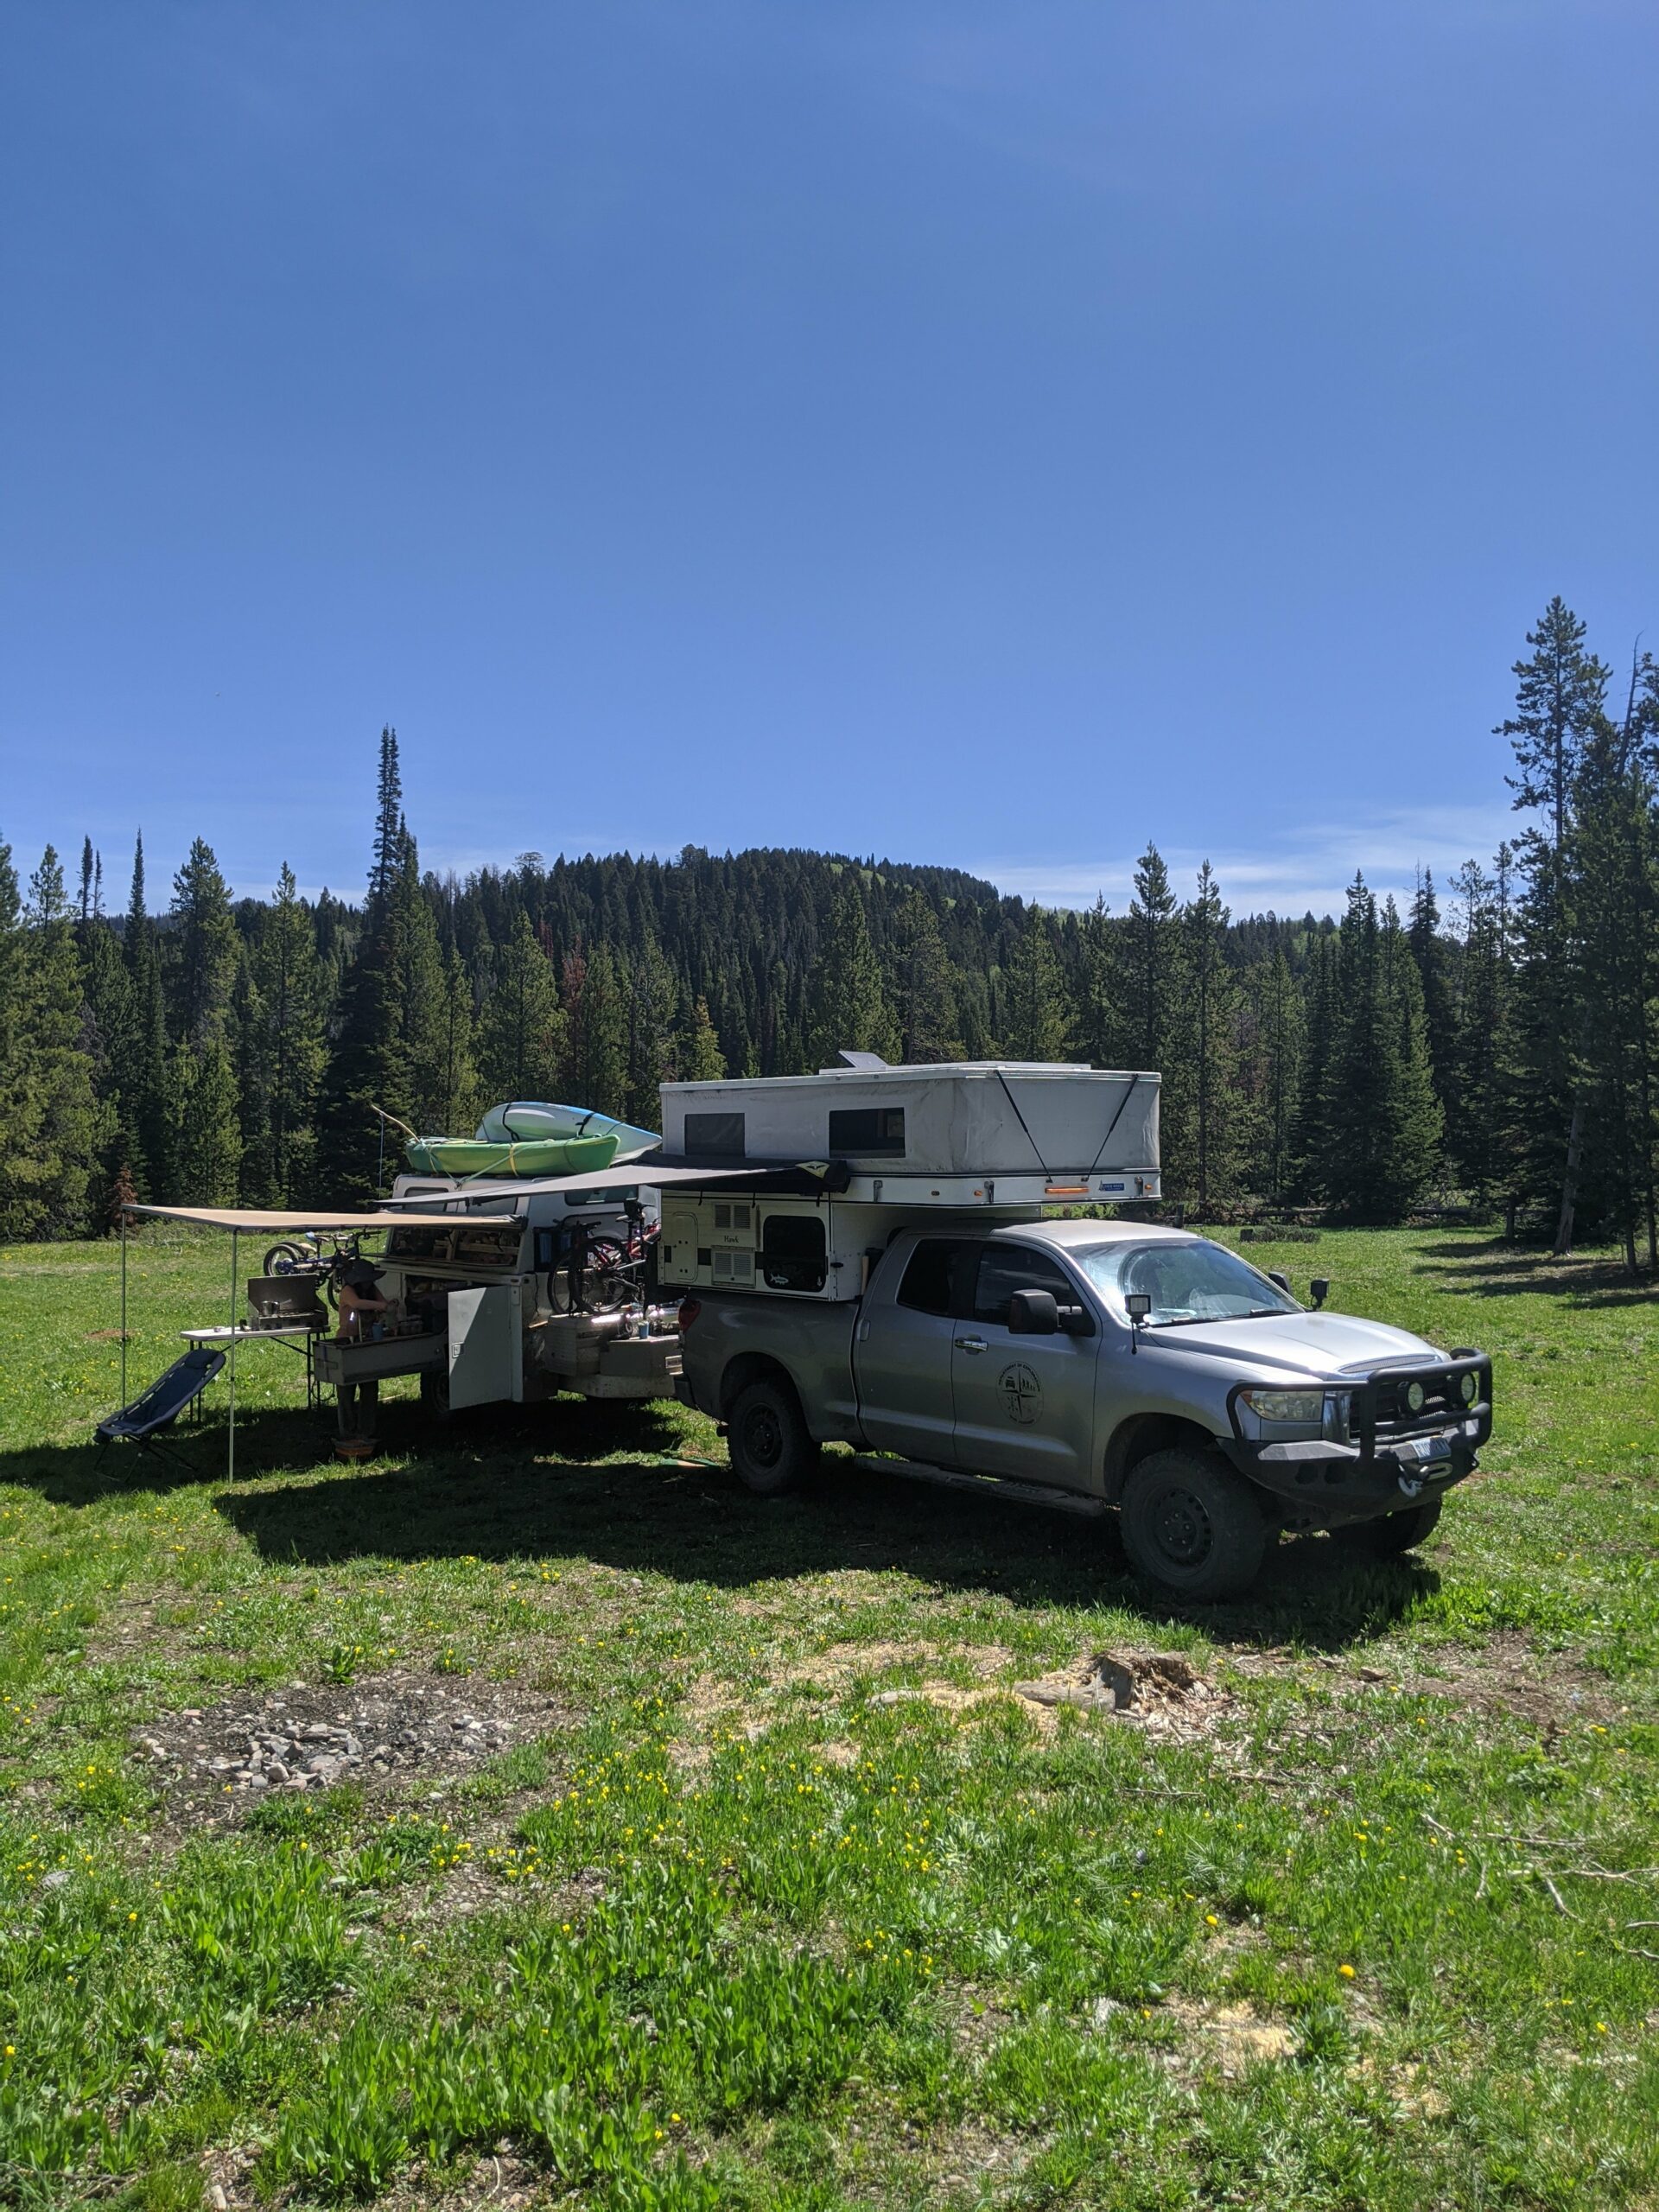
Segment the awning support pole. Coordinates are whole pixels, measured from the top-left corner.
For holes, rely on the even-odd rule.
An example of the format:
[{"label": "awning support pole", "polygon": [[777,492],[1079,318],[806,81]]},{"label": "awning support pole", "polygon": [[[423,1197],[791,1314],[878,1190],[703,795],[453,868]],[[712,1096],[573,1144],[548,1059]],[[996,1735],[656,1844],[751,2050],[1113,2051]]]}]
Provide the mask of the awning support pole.
[{"label": "awning support pole", "polygon": [[128,1402],[127,1304],[128,1274],[127,1236],[128,1216],[126,1208],[123,1206],[120,1214],[120,1358],[121,1380],[120,1403],[124,1409]]},{"label": "awning support pole", "polygon": [[238,1275],[238,1230],[232,1229],[231,1293],[230,1324],[232,1330],[229,1369],[229,1427],[227,1452],[227,1480],[234,1482],[237,1338],[234,1332],[237,1325],[237,1289]]}]

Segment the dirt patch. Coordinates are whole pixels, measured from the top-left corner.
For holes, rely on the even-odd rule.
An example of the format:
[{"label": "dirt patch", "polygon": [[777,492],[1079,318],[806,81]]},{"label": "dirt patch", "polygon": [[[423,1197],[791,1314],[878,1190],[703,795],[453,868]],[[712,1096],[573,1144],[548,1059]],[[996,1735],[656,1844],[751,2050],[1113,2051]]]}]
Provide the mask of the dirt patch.
[{"label": "dirt patch", "polygon": [[1281,2062],[1294,2056],[1299,2046],[1293,2031],[1282,2024],[1261,2018],[1248,2002],[1214,2006],[1178,1999],[1165,2009],[1184,2031],[1185,2043],[1173,2056],[1205,2069],[1214,2068],[1225,2078],[1235,2078],[1255,2065]]},{"label": "dirt patch", "polygon": [[442,1783],[522,1740],[558,1725],[567,1717],[553,1700],[512,1683],[435,1683],[406,1670],[395,1670],[346,1685],[311,1686],[297,1682],[269,1691],[261,1700],[241,1700],[166,1714],[133,1732],[134,1757],[149,1763],[164,1789],[168,1820],[180,1826],[235,1820],[275,1795],[318,1790],[347,1781],[371,1790],[406,1789],[412,1783]]},{"label": "dirt patch", "polygon": [[1238,1711],[1238,1702],[1228,1691],[1200,1675],[1187,1658],[1179,1653],[1130,1652],[1088,1654],[1067,1667],[1037,1680],[1014,1685],[1014,1694],[1045,1717],[1052,1727],[1058,1709],[1067,1707],[1109,1714],[1158,1738],[1187,1740],[1211,1734],[1223,1721]]},{"label": "dirt patch", "polygon": [[1479,1649],[1450,1643],[1408,1656],[1376,1645],[1360,1656],[1298,1655],[1287,1649],[1236,1648],[1228,1652],[1229,1665],[1251,1679],[1293,1678],[1338,1691],[1349,1687],[1385,1688],[1408,1696],[1442,1700],[1456,1712],[1523,1722],[1549,1739],[1564,1728],[1596,1721],[1605,1725],[1630,1715],[1633,1707],[1618,1700],[1607,1676],[1562,1653],[1538,1650],[1521,1630],[1498,1630]]}]

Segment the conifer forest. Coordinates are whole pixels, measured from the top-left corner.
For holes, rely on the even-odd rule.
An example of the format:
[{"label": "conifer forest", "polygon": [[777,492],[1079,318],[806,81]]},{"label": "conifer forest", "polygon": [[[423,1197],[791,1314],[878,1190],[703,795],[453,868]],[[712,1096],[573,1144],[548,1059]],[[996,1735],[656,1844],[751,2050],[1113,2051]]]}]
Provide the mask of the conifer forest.
[{"label": "conifer forest", "polygon": [[1659,1127],[1659,667],[1646,655],[1618,675],[1589,649],[1585,625],[1557,598],[1528,634],[1510,717],[1515,836],[1439,886],[1425,873],[1405,913],[1357,875],[1339,917],[1231,916],[1210,865],[1178,884],[1153,846],[1138,861],[1127,910],[1046,911],[951,868],[791,849],[518,861],[458,879],[423,869],[391,728],[380,735],[378,805],[362,896],[302,898],[285,861],[266,896],[234,893],[200,836],[167,887],[148,880],[141,838],[124,887],[88,839],[75,864],[48,846],[31,871],[0,843],[0,1239],[98,1235],[128,1200],[281,1205],[365,1201],[389,1185],[402,1153],[376,1108],[423,1134],[467,1134],[489,1103],[513,1097],[572,1100],[657,1127],[662,1080],[803,1071],[852,1046],[911,1062],[1000,1056],[1160,1071],[1166,1196],[1199,1220],[1297,1205],[1353,1223],[1394,1224],[1426,1203],[1504,1211],[1563,1250],[1579,1236],[1619,1242],[1632,1273],[1659,1269],[1655,1154]]}]

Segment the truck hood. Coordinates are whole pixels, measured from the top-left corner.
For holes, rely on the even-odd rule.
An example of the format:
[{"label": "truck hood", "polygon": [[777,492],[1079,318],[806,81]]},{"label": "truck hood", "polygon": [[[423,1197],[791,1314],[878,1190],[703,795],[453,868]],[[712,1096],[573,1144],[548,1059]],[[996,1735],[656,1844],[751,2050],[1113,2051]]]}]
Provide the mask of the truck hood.
[{"label": "truck hood", "polygon": [[1347,1315],[1316,1313],[1200,1323],[1146,1331],[1142,1344],[1187,1357],[1221,1359],[1273,1375],[1325,1380],[1366,1373],[1379,1364],[1406,1360],[1438,1359],[1445,1356],[1423,1338],[1391,1326]]}]

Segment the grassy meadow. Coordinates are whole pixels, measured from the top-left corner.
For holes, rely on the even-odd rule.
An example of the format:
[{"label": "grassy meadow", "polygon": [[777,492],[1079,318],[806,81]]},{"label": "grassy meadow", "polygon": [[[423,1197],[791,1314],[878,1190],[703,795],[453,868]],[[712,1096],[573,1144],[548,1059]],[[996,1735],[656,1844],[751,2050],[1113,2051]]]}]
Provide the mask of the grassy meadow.
[{"label": "grassy meadow", "polygon": [[[1659,2203],[1659,1308],[1603,1255],[1557,1265],[1471,1232],[1395,1232],[1258,1249],[1264,1263],[1334,1279],[1332,1302],[1496,1355],[1497,1433],[1423,1552],[1380,1567],[1328,1537],[1283,1542],[1249,1603],[1182,1612],[1133,1580],[1100,1528],[861,1473],[834,1453],[810,1494],[761,1503],[735,1488],[710,1425],[675,1408],[555,1406],[424,1429],[410,1384],[388,1390],[378,1461],[336,1466],[289,1353],[263,1347],[239,1360],[237,1481],[226,1483],[221,1416],[180,1437],[192,1467],[92,1448],[91,1426],[118,1397],[115,1248],[77,1244],[0,1250],[0,2200],[148,2208],[325,2202],[664,2208],[1014,2207],[1584,2208]],[[181,1325],[225,1317],[229,1243],[170,1231],[132,1246],[132,1389],[174,1357]],[[383,1735],[385,1755],[326,1789],[238,1788],[251,1732],[305,1719]],[[1117,1718],[1019,1694],[1105,1653],[1143,1666],[1141,1702]]]}]

